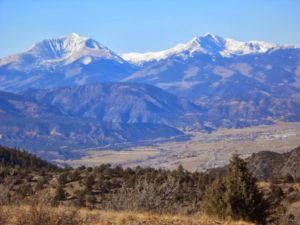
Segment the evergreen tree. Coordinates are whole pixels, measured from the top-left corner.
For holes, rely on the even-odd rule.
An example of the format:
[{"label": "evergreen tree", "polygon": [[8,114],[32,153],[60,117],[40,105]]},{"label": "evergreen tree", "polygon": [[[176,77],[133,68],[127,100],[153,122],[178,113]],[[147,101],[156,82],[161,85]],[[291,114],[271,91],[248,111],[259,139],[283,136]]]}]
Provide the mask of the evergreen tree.
[{"label": "evergreen tree", "polygon": [[73,202],[75,206],[80,208],[81,207],[85,207],[86,205],[86,193],[83,191],[79,191],[75,194],[77,194],[77,198],[79,198]]},{"label": "evergreen tree", "polygon": [[90,176],[86,176],[85,180],[85,184],[86,188],[90,191],[92,190],[92,187],[95,183],[95,179],[93,175],[88,175]]},{"label": "evergreen tree", "polygon": [[78,170],[75,170],[74,172],[69,175],[69,177],[71,180],[72,181],[78,181],[80,178],[80,174]]},{"label": "evergreen tree", "polygon": [[184,173],[184,169],[182,165],[179,165],[177,170],[177,174],[179,177],[183,175]]},{"label": "evergreen tree", "polygon": [[55,195],[55,199],[60,200],[64,200],[65,198],[65,192],[62,185],[59,185],[56,190]]},{"label": "evergreen tree", "polygon": [[60,185],[63,185],[67,183],[67,180],[68,174],[64,172],[65,173],[61,173],[58,178],[57,181]]},{"label": "evergreen tree", "polygon": [[265,225],[267,217],[271,214],[271,205],[268,200],[263,198],[263,193],[261,192],[256,184],[256,178],[249,173],[245,162],[236,155],[232,159],[228,168],[227,169],[227,177],[221,177],[214,181],[210,188],[208,190],[206,194],[205,200],[208,214],[217,216],[220,218],[224,219],[228,216],[235,220],[245,220]]}]

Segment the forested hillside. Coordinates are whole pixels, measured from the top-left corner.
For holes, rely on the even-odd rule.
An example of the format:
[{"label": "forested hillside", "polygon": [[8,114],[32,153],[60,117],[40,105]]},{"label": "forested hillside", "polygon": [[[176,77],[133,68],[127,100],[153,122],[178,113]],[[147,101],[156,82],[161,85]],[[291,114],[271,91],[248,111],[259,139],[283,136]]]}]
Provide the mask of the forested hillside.
[{"label": "forested hillside", "polygon": [[0,151],[1,167],[23,168],[40,169],[45,169],[48,171],[60,171],[59,167],[50,163],[45,160],[43,160],[35,155],[30,154],[27,150],[22,150],[15,148],[3,147],[5,146],[0,145]]}]

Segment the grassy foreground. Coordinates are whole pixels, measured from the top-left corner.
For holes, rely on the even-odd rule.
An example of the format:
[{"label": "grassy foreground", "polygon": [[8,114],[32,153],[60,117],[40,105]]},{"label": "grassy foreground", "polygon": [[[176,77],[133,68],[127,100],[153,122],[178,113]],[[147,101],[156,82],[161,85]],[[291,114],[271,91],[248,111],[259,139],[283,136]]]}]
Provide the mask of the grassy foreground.
[{"label": "grassy foreground", "polygon": [[34,209],[30,206],[21,206],[19,207],[8,207],[2,208],[3,212],[9,212],[10,215],[5,219],[4,217],[0,218],[0,224],[15,224],[19,225],[24,224],[32,225],[37,224],[79,224],[102,225],[114,224],[117,225],[140,225],[145,224],[166,225],[171,224],[208,225],[214,225],[218,224],[227,225],[251,225],[251,223],[240,221],[221,221],[216,219],[210,218],[205,215],[200,214],[196,215],[174,215],[150,213],[120,212],[115,212],[99,210],[90,210],[86,208],[77,209],[73,207],[62,207],[52,208],[50,212],[46,209]]},{"label": "grassy foreground", "polygon": [[109,224],[155,224],[159,225],[168,224],[191,224],[211,225],[215,224],[238,225],[249,225],[253,223],[239,222],[224,222],[212,219],[202,215],[194,215],[190,216],[182,215],[174,215],[176,216],[168,215],[162,215],[146,213],[119,212],[99,211],[89,212],[86,210],[80,210],[79,215],[83,217],[89,217],[93,218],[94,216],[98,217],[98,221],[92,222],[90,223],[96,225]]}]

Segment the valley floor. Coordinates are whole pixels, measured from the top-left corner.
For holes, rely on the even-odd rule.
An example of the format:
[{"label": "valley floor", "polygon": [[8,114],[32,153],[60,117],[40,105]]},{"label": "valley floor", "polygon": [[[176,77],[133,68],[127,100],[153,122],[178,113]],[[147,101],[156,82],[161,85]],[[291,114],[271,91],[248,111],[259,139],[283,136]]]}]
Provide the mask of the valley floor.
[{"label": "valley floor", "polygon": [[204,171],[208,169],[220,167],[228,164],[229,160],[235,152],[240,154],[242,158],[246,158],[260,151],[272,151],[280,153],[288,151],[299,146],[300,140],[300,123],[279,123],[274,125],[250,127],[242,129],[220,129],[210,134],[206,134],[198,132],[186,132],[191,135],[191,140],[179,142],[177,141],[170,141],[156,144],[152,146],[142,146],[132,147],[128,146],[120,150],[84,149],[87,153],[80,159],[63,161],[58,159],[56,162],[67,163],[74,167],[82,165],[91,166],[96,166],[107,163],[116,164],[122,164],[123,168],[140,166],[147,167],[175,169],[181,164],[186,169],[191,172],[196,171]]}]

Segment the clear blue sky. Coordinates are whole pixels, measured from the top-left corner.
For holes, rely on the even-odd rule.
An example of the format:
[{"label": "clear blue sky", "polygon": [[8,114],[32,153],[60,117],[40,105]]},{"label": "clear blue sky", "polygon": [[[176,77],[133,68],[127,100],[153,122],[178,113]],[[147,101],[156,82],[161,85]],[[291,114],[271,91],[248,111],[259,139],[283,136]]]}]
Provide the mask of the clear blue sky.
[{"label": "clear blue sky", "polygon": [[76,0],[0,0],[0,58],[17,53],[22,52],[38,41],[48,38],[61,36],[72,33],[77,33],[82,36],[93,38],[117,53],[159,51],[173,47],[179,43],[185,43],[197,36],[202,36],[209,32],[225,37],[241,41],[257,40],[280,44],[292,44],[300,46],[300,0],[195,0],[187,0],[183,1],[175,0],[103,0],[86,0],[82,1]]}]

